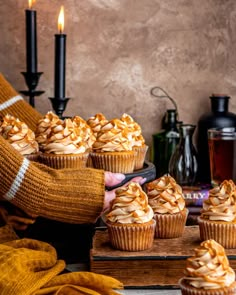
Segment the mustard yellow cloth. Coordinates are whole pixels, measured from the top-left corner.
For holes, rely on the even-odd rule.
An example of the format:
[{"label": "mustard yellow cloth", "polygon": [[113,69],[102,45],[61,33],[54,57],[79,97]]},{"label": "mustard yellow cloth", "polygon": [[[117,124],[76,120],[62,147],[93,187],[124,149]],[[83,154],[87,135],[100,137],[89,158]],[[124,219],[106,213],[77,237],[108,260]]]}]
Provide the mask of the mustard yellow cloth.
[{"label": "mustard yellow cloth", "polygon": [[0,228],[0,294],[3,295],[87,295],[112,295],[119,294],[114,290],[124,288],[121,282],[111,277],[89,272],[77,272],[61,274],[65,267],[65,261],[57,259],[57,254],[55,250],[50,244],[36,240],[30,239],[19,239],[11,227],[7,225]]}]

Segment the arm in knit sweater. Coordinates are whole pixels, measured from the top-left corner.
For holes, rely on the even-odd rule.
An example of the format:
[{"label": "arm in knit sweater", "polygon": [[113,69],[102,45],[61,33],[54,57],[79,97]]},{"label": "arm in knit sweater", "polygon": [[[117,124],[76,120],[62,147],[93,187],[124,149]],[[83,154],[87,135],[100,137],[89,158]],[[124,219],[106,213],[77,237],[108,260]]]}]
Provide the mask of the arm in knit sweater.
[{"label": "arm in knit sweater", "polygon": [[[22,209],[30,214],[37,215],[51,219],[72,223],[86,223],[95,222],[102,211],[104,200],[104,171],[89,168],[78,170],[72,169],[56,170],[40,164],[31,162],[27,160],[16,151],[0,136],[0,196]],[[14,89],[0,72],[0,115],[10,114],[25,122],[34,131],[38,120],[43,116],[27,103]]]},{"label": "arm in knit sweater", "polygon": [[34,214],[51,219],[72,223],[94,223],[102,211],[104,200],[104,172],[100,170],[88,168],[79,170],[71,169],[56,170],[41,164],[31,162],[22,156],[9,144],[0,136],[0,196],[30,214]]}]

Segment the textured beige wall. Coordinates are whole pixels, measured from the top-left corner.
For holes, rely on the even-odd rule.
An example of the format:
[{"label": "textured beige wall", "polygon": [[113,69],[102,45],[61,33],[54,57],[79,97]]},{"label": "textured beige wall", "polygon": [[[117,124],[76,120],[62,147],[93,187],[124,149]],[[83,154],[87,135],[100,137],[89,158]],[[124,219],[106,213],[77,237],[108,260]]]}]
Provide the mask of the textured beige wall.
[{"label": "textured beige wall", "polygon": [[[156,85],[163,87],[178,103],[180,119],[187,123],[196,123],[200,115],[209,110],[209,95],[214,92],[225,93],[231,95],[230,110],[236,113],[236,0],[63,0],[37,0],[35,6],[38,13],[38,51],[39,71],[44,72],[37,90],[45,90],[45,94],[36,99],[36,108],[44,114],[52,108],[48,97],[53,96],[54,70],[54,35],[57,31],[57,21],[60,5],[65,4],[65,33],[67,33],[67,96],[71,97],[64,115],[79,115],[86,119],[98,112],[103,112],[108,118],[119,117],[126,111],[137,120],[142,127],[147,143],[151,144],[151,134],[159,130],[162,115],[171,105],[168,101],[150,97],[150,89]],[[26,86],[20,72],[25,70],[25,19],[24,10],[28,4],[28,0],[0,0],[0,26],[1,30],[0,53],[0,70],[17,90],[25,90]]]}]

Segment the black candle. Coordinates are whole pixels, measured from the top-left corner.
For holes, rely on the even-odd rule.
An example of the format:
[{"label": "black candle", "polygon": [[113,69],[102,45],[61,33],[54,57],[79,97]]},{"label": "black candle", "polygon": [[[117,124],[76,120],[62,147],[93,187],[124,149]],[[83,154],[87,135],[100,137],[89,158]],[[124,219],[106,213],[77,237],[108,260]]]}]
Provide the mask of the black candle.
[{"label": "black candle", "polygon": [[63,34],[64,24],[64,9],[62,5],[58,20],[58,25],[59,31],[60,33],[55,35],[55,71],[54,76],[55,74],[54,87],[54,95],[55,99],[65,98],[65,86],[66,66],[66,34]]},{"label": "black candle", "polygon": [[37,71],[37,30],[36,26],[37,20],[37,15],[35,10],[32,10],[32,1],[29,0],[29,7],[30,8],[25,11],[26,21],[26,62],[27,72],[32,73],[36,73]]}]

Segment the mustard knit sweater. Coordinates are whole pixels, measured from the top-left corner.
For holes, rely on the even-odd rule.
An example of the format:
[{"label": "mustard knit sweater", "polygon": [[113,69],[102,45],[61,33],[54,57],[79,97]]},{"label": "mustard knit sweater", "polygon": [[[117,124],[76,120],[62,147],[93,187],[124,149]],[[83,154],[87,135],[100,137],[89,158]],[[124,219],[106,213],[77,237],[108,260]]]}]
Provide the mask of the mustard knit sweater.
[{"label": "mustard knit sweater", "polygon": [[[0,137],[0,197],[12,203],[30,214],[35,214],[46,218],[71,223],[94,223],[102,211],[104,200],[104,171],[89,168],[78,170],[72,169],[56,170],[37,163],[31,162],[19,154],[10,144]],[[25,122],[34,131],[38,120],[43,116],[29,105],[12,87],[0,72],[0,116],[10,114]]]}]

